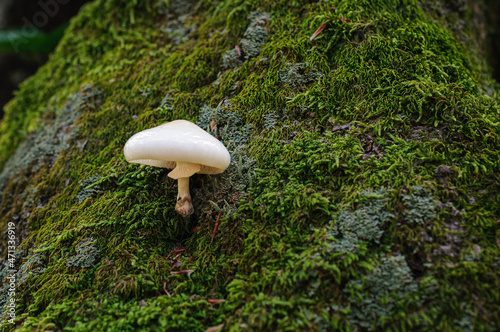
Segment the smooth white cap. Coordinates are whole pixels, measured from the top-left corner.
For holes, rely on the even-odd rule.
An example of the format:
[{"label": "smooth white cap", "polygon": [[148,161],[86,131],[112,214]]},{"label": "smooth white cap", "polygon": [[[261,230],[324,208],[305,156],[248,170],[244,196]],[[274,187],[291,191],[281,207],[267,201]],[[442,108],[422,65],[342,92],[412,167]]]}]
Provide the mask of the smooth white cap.
[{"label": "smooth white cap", "polygon": [[124,154],[127,161],[131,163],[136,163],[159,167],[171,168],[175,168],[178,162],[190,163],[191,168],[187,167],[186,172],[190,173],[189,175],[177,176],[173,178],[188,177],[195,173],[208,174],[216,174],[221,173],[230,165],[230,157],[229,153],[223,144],[217,139],[193,123],[185,120],[176,120],[153,128],[142,131],[132,136],[126,143],[124,149]]}]

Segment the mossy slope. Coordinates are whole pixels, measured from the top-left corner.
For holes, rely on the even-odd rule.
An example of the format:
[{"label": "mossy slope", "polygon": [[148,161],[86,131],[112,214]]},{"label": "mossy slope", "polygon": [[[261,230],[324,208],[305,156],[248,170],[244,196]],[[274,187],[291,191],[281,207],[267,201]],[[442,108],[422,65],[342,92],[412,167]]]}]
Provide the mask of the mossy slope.
[{"label": "mossy slope", "polygon": [[[15,99],[8,106],[0,130],[0,165],[5,165],[1,178],[0,229],[3,235],[8,222],[15,221],[19,244],[17,254],[17,314],[14,326],[4,323],[5,330],[138,331],[200,331],[223,324],[223,330],[354,330],[358,329],[495,330],[500,327],[500,258],[499,112],[495,83],[491,80],[466,28],[458,32],[469,37],[459,41],[452,27],[468,21],[472,8],[462,8],[458,16],[444,18],[437,14],[452,2],[369,0],[315,2],[297,1],[215,1],[185,2],[97,0],[82,9],[48,63],[23,84]],[[195,121],[222,140],[232,154],[232,165],[219,177],[194,176],[191,185],[196,212],[188,223],[175,214],[176,183],[167,178],[165,170],[126,164],[122,154],[123,145],[133,133],[179,118]],[[38,151],[37,158],[14,158],[7,162],[24,139],[26,151]],[[308,38],[325,21],[326,29],[312,42]],[[71,110],[77,115],[69,121],[64,115]],[[6,270],[0,270],[0,281],[5,283]],[[0,238],[0,247],[6,248],[6,238]]]}]

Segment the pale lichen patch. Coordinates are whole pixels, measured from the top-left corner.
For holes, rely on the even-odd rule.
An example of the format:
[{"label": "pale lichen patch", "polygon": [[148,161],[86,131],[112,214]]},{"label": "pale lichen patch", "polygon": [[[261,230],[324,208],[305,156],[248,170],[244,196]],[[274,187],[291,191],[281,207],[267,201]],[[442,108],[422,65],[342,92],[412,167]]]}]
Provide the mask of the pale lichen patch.
[{"label": "pale lichen patch", "polygon": [[[349,281],[343,291],[349,295],[350,311],[348,315],[349,322],[360,329],[371,329],[381,326],[381,319],[390,317],[397,304],[404,301],[409,295],[418,292],[418,286],[414,280],[410,270],[403,255],[387,256],[383,255],[380,259],[380,263],[362,279],[354,280]],[[352,296],[361,292],[362,296]]]},{"label": "pale lichen patch", "polygon": [[255,57],[260,53],[266,37],[267,36],[267,32],[264,26],[270,19],[270,14],[259,10],[251,13],[248,16],[250,23],[244,34],[243,38],[235,48],[226,52],[223,57],[223,68],[228,69],[235,68],[243,65],[244,62]]},{"label": "pale lichen patch", "polygon": [[101,92],[90,85],[86,84],[76,93],[70,96],[64,105],[53,119],[44,120],[43,124],[39,130],[30,134],[26,140],[21,144],[7,162],[0,176],[0,189],[4,186],[9,178],[17,174],[22,170],[28,170],[32,172],[38,171],[44,165],[53,166],[60,153],[69,147],[69,141],[78,135],[78,127],[74,125],[83,110],[88,107],[93,108],[98,107],[101,103],[100,98]]},{"label": "pale lichen patch", "polygon": [[95,240],[92,238],[85,238],[78,243],[76,249],[76,254],[68,258],[67,265],[68,267],[83,268],[90,268],[95,264],[99,257],[99,253],[100,251],[96,244]]}]

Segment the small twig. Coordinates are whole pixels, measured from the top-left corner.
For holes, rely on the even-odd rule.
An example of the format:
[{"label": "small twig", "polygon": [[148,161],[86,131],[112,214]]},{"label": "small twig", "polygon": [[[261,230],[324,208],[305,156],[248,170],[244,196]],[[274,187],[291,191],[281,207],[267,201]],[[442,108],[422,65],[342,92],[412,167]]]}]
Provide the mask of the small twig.
[{"label": "small twig", "polygon": [[224,327],[224,324],[221,324],[210,328],[204,331],[207,332],[214,332],[218,331]]},{"label": "small twig", "polygon": [[197,226],[199,227],[195,227],[191,230],[194,232],[197,232],[201,229],[202,225]]},{"label": "small twig", "polygon": [[216,221],[212,236],[211,240],[211,244],[213,240],[215,236],[215,235],[219,222],[219,221],[222,211],[220,211]]},{"label": "small twig", "polygon": [[314,33],[310,38],[310,41],[314,40],[325,28],[328,22],[324,22]]},{"label": "small twig", "polygon": [[167,255],[166,259],[168,259],[169,258],[171,254],[183,253],[186,249],[187,248],[183,248],[179,249],[173,250]]},{"label": "small twig", "polygon": [[167,281],[165,281],[163,288],[166,294],[170,297],[172,297],[170,293],[167,291],[166,287]]},{"label": "small twig", "polygon": [[237,54],[239,59],[242,59],[242,55],[241,50],[238,44],[237,46],[236,44],[235,49],[235,50]]},{"label": "small twig", "polygon": [[184,253],[181,252],[177,254],[172,260],[174,261],[178,261],[182,255]]},{"label": "small twig", "polygon": [[223,299],[208,299],[207,301],[212,304],[217,304],[223,303],[227,302]]},{"label": "small twig", "polygon": [[194,270],[182,270],[180,271],[170,271],[170,273],[171,275],[186,274],[190,275],[191,274],[195,272]]}]

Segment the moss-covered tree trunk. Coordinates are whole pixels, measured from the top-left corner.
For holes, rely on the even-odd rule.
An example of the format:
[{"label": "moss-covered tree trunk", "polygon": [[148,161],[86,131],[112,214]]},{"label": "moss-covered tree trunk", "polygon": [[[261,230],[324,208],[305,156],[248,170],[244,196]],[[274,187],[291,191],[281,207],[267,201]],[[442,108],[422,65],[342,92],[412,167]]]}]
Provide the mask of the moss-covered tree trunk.
[{"label": "moss-covered tree trunk", "polygon": [[[4,330],[141,331],[203,331],[214,326],[225,331],[265,330],[498,330],[500,326],[500,185],[498,89],[485,62],[483,17],[488,9],[480,2],[424,0],[276,1],[221,1],[97,0],[81,9],[48,63],[22,85],[15,99],[6,107],[0,130],[0,242],[2,266],[0,270],[0,313]],[[194,175],[190,186],[196,213],[187,221],[174,212],[177,184],[166,176],[169,170],[126,163],[121,149],[134,133],[179,118],[191,120],[220,139],[232,154],[230,169],[218,176]],[[324,30],[311,41],[310,36],[324,23]]]}]

